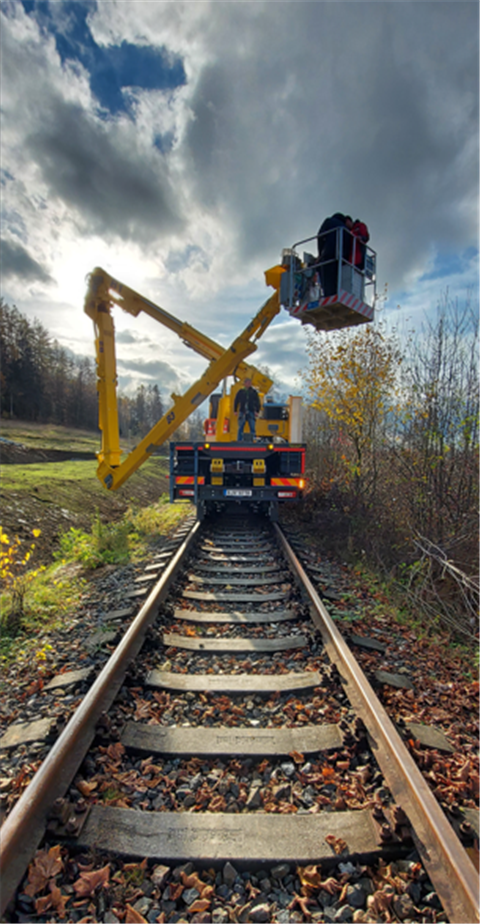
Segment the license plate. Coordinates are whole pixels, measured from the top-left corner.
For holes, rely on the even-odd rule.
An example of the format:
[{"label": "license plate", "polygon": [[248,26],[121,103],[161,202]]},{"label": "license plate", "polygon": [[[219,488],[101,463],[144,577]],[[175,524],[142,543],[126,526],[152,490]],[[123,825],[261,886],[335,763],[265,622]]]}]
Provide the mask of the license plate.
[{"label": "license plate", "polygon": [[246,489],[224,489],[224,496],[235,497],[252,497],[252,490]]}]

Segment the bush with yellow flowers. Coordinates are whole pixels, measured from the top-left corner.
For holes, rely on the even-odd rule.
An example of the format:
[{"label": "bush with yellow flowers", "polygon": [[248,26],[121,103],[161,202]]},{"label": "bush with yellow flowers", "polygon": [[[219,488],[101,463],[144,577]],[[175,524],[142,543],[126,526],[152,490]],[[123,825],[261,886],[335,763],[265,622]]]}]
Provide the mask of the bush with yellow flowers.
[{"label": "bush with yellow flowers", "polygon": [[[25,609],[25,598],[30,584],[44,568],[44,565],[35,570],[26,570],[35,548],[35,542],[30,543],[25,549],[25,544],[16,536],[11,540],[0,526],[0,577],[2,585],[2,603],[1,622],[2,628],[11,635],[20,629]],[[42,532],[38,529],[33,529],[32,537],[37,538]]]}]

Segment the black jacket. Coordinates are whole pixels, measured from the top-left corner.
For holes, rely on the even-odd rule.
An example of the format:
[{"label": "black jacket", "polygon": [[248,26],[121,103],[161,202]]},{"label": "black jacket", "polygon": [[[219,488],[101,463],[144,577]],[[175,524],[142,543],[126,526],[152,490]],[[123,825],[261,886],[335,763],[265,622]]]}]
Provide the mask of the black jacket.
[{"label": "black jacket", "polygon": [[[331,230],[333,233],[324,235],[323,237],[318,237],[318,245],[319,259],[323,261],[335,259],[338,256],[336,252],[337,236],[335,229],[341,227],[345,227],[345,216],[341,213],[336,213],[324,221],[319,230],[318,235]],[[346,232],[343,236],[343,257],[350,260],[351,248],[351,236]]]},{"label": "black jacket", "polygon": [[258,393],[254,388],[250,387],[251,388],[243,388],[238,391],[235,398],[234,407],[234,413],[238,410],[243,414],[246,410],[257,414],[260,410],[260,401]]}]

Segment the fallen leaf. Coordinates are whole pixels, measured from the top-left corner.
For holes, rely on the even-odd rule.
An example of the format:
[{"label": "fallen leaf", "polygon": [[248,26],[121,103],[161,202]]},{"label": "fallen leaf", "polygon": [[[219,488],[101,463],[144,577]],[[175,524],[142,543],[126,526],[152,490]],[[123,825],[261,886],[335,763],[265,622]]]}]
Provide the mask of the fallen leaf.
[{"label": "fallen leaf", "polygon": [[126,924],[148,924],[145,918],[134,908],[127,903],[126,908],[125,920]]},{"label": "fallen leaf", "polygon": [[390,922],[393,920],[390,912],[390,907],[393,895],[383,891],[378,891],[367,897],[367,904],[368,910],[378,916],[382,914],[385,915],[386,922]]},{"label": "fallen leaf", "polygon": [[104,886],[108,884],[110,873],[110,867],[108,863],[106,866],[98,870],[94,870],[90,872],[82,872],[79,879],[73,885],[75,891],[80,898],[92,896],[98,886]]},{"label": "fallen leaf", "polygon": [[38,915],[43,914],[47,909],[51,908],[52,904],[52,896],[48,894],[47,896],[38,898],[35,901],[35,910]]},{"label": "fallen leaf", "polygon": [[224,797],[219,795],[215,795],[211,800],[208,807],[209,811],[216,812],[224,811],[226,807],[226,801]]},{"label": "fallen leaf", "polygon": [[294,750],[290,752],[289,751],[289,755],[296,764],[300,764],[304,763],[305,759],[303,754]]},{"label": "fallen leaf", "polygon": [[307,892],[318,890],[321,886],[322,881],[321,878],[321,874],[317,866],[310,865],[306,867],[298,869],[299,878],[303,888]]},{"label": "fallen leaf", "polygon": [[334,835],[327,835],[325,838],[326,843],[333,848],[335,854],[339,855],[347,848],[347,844],[345,840]]},{"label": "fallen leaf", "polygon": [[175,884],[171,883],[169,887],[169,896],[171,901],[176,901],[182,894],[184,890],[184,886],[180,883]]},{"label": "fallen leaf", "polygon": [[328,877],[321,885],[321,889],[327,892],[328,894],[333,895],[337,892],[341,891],[342,887],[340,883],[333,877]]},{"label": "fallen leaf", "polygon": [[45,888],[48,881],[56,876],[63,868],[63,862],[61,858],[61,845],[56,845],[47,850],[39,850],[29,868],[28,877],[29,881],[24,891],[28,895],[32,897]]},{"label": "fallen leaf", "polygon": [[92,791],[96,789],[98,785],[98,781],[92,781],[80,780],[74,784],[83,797],[88,797]]},{"label": "fallen leaf", "polygon": [[306,921],[311,921],[311,914],[307,907],[309,902],[312,900],[307,896],[300,896],[294,892],[294,897],[287,907],[289,911],[292,910],[298,905]]},{"label": "fallen leaf", "polygon": [[50,883],[50,887],[52,899],[52,906],[59,915],[60,917],[64,917],[66,913],[65,904],[70,900],[70,896],[64,895],[62,894],[60,889],[55,883],[51,881]]},{"label": "fallen leaf", "polygon": [[188,906],[188,913],[200,912],[207,911],[210,907],[211,903],[212,902],[208,900],[198,899]]},{"label": "fallen leaf", "polygon": [[107,751],[108,756],[113,760],[119,761],[125,752],[125,748],[122,743],[118,741],[108,746]]},{"label": "fallen leaf", "polygon": [[206,884],[199,878],[198,874],[194,872],[190,875],[188,875],[182,871],[181,876],[182,883],[185,888],[195,888],[200,894],[204,888]]}]

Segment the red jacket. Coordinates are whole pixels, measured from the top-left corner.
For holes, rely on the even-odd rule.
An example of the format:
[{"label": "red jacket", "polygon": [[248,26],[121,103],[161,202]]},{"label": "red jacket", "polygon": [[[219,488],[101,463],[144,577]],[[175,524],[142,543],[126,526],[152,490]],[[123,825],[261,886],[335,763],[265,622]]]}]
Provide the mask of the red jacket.
[{"label": "red jacket", "polygon": [[352,261],[354,265],[363,269],[365,258],[365,245],[369,240],[369,233],[366,224],[360,221],[356,221],[352,229],[352,234],[358,239],[354,241],[353,256]]}]

